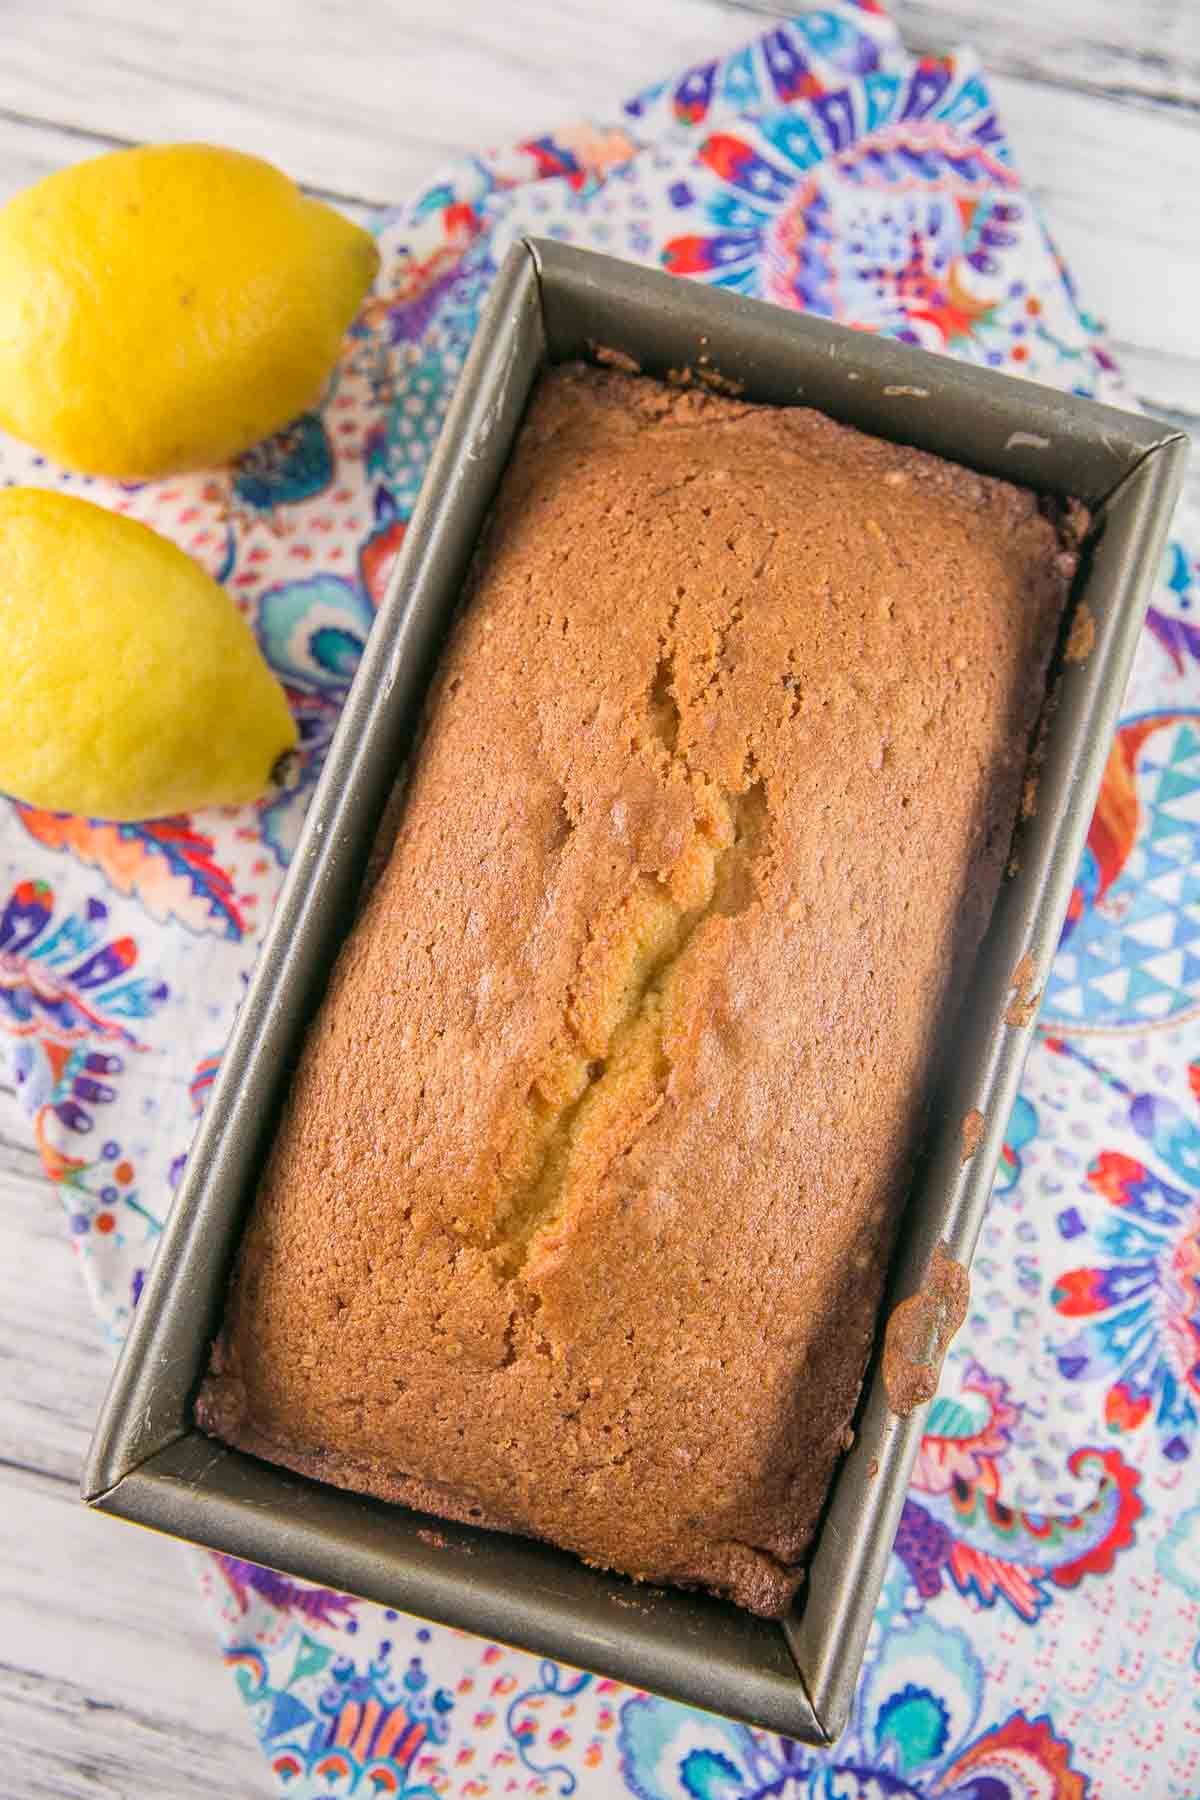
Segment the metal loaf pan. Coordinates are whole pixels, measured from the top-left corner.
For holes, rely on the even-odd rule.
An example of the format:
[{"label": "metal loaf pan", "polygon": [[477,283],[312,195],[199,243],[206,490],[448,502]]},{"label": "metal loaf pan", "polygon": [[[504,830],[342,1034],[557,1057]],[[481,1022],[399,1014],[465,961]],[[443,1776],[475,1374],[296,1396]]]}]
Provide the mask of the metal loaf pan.
[{"label": "metal loaf pan", "polygon": [[[923,1408],[903,1420],[890,1411],[878,1365],[873,1366],[792,1618],[770,1623],[700,1594],[642,1589],[542,1544],[436,1521],[316,1483],[213,1443],[194,1428],[191,1403],[223,1311],[228,1275],[288,1074],[354,909],[373,832],[413,735],[432,666],[458,600],[469,559],[538,373],[547,362],[624,351],[649,373],[711,368],[758,402],[812,404],[840,420],[1050,493],[1084,499],[1097,520],[1073,601],[1089,609],[1095,633],[1084,661],[1060,660],[1034,815],[1019,826],[1018,873],[1004,884],[939,1092],[884,1305],[887,1310],[923,1287],[937,1245],[969,1264],[1033,1027],[1005,1023],[1015,970],[1025,957],[1040,989],[1053,954],[1187,450],[1181,435],[1137,416],[557,243],[529,239],[513,247],[497,279],[353,689],[99,1423],[82,1487],[94,1508],[820,1745],[836,1738],[844,1724],[922,1428]],[[976,1109],[985,1121],[976,1153],[962,1161],[962,1121]]]}]

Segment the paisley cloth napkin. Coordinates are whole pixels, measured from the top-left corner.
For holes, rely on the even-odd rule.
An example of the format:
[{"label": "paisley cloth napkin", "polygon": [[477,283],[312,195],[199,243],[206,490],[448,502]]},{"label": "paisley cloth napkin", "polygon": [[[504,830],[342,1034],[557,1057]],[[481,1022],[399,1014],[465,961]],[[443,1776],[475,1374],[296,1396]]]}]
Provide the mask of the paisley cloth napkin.
[{"label": "paisley cloth napkin", "polygon": [[[972,1313],[951,1352],[910,1493],[848,1731],[834,1751],[809,1749],[219,1556],[194,1554],[227,1660],[280,1791],[292,1796],[636,1795],[648,1800],[919,1796],[931,1800],[1083,1800],[1083,1796],[1194,1796],[1200,1783],[1200,1061],[1200,578],[1180,517],[1149,617],[974,1271]],[[595,120],[454,167],[377,225],[384,264],[322,407],[225,470],[134,487],[72,477],[10,442],[0,446],[0,476],[86,493],[173,536],[237,596],[290,695],[306,751],[290,789],[256,808],[114,827],[0,802],[0,1050],[66,1214],[97,1309],[114,1341],[128,1321],[312,789],[492,276],[513,238],[532,229],[1119,403],[1130,401],[1016,174],[982,74],[971,55],[913,60],[872,0],[804,12],[731,56],[692,68]]]}]

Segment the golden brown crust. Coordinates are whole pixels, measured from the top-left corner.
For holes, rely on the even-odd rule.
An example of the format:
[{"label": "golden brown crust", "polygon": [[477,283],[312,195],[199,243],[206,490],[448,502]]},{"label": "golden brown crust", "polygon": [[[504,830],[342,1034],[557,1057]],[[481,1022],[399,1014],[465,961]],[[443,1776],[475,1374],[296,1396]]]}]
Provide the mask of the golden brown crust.
[{"label": "golden brown crust", "polygon": [[950,1343],[966,1318],[970,1297],[969,1275],[964,1266],[949,1256],[944,1244],[938,1244],[930,1261],[927,1282],[920,1290],[892,1308],[886,1324],[881,1362],[882,1377],[891,1410],[905,1417],[936,1394],[942,1365]]},{"label": "golden brown crust", "polygon": [[659,1581],[708,1586],[766,1614],[788,1606],[860,1386],[935,1045],[993,906],[1073,558],[1030,494],[797,410],[768,409],[607,370],[556,370],[541,383],[494,509],[468,606],[444,657],[394,849],[342,954],[305,1051],[242,1252],[225,1328],[197,1413],[214,1435],[342,1484],[552,1539],[595,1562]]},{"label": "golden brown crust", "polygon": [[984,1115],[978,1108],[967,1111],[963,1118],[961,1128],[961,1139],[962,1143],[960,1160],[963,1165],[974,1156],[983,1137],[986,1123]]}]

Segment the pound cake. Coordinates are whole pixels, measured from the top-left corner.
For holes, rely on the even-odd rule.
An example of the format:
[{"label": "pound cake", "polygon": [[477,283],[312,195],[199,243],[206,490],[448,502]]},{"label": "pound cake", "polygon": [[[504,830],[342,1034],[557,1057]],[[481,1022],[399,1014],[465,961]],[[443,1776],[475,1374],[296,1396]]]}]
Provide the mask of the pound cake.
[{"label": "pound cake", "polygon": [[448,1517],[541,1537],[634,1577],[710,1589],[766,1616],[787,1610],[856,1404],[935,1053],[988,920],[1010,842],[1026,758],[1075,561],[1078,512],[1057,523],[1030,492],[846,428],[811,410],[762,407],[613,371],[570,365],[541,378],[478,551],[463,612],[439,669],[394,842],[341,955],[305,1047],[239,1256],[225,1321],[197,1405],[199,1423],[217,1438],[305,1474]]}]

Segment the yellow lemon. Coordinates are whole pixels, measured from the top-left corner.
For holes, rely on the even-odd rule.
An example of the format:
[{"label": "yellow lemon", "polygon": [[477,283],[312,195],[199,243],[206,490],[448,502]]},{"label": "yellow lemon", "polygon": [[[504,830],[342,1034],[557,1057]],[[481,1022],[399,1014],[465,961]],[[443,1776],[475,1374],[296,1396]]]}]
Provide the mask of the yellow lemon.
[{"label": "yellow lemon", "polygon": [[5,677],[0,687],[0,789],[36,806],[120,821],[252,800],[267,788],[273,766],[297,738],[283,691],[260,654],[252,632],[225,591],[185,553],[147,527],[83,500],[36,488],[0,490],[0,642],[4,645]]},{"label": "yellow lemon", "polygon": [[199,143],[118,150],[58,172],[16,195],[0,212],[0,426],[73,469],[121,478],[152,477],[227,461],[316,402],[380,259],[370,234],[326,205],[306,198],[286,176],[259,158]]}]

